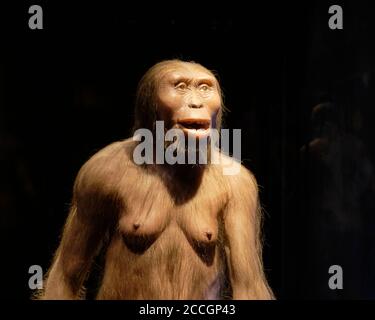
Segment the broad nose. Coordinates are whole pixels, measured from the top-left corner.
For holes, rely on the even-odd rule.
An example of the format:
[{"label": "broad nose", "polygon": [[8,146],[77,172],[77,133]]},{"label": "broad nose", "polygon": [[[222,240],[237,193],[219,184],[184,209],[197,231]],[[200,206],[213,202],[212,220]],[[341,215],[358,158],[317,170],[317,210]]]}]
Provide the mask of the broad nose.
[{"label": "broad nose", "polygon": [[200,96],[194,91],[193,91],[190,96],[189,98],[190,98],[188,102],[188,107],[191,108],[197,109],[198,108],[202,108],[203,106],[202,100]]}]

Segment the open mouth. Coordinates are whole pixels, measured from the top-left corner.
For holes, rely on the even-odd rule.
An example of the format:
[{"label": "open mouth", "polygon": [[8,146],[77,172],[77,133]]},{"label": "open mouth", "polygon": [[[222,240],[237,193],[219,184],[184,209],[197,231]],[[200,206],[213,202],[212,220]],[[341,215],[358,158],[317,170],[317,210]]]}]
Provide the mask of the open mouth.
[{"label": "open mouth", "polygon": [[210,121],[205,119],[182,119],[177,121],[178,125],[184,130],[193,133],[205,133],[209,131],[210,127]]}]

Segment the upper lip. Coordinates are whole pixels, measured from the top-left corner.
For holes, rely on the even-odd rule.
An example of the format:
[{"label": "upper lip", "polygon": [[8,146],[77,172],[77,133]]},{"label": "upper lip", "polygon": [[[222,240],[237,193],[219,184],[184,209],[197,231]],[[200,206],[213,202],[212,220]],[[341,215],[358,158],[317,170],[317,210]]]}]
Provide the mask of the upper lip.
[{"label": "upper lip", "polygon": [[195,118],[187,118],[183,119],[179,119],[176,123],[183,127],[189,129],[197,129],[195,130],[202,129],[209,129],[210,125],[210,121],[209,119]]}]

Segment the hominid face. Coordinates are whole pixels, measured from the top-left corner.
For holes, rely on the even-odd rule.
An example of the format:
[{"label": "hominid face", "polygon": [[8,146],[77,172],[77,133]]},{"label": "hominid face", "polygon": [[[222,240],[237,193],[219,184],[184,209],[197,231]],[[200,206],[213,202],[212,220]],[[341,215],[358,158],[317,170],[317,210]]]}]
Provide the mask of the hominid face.
[{"label": "hominid face", "polygon": [[157,95],[157,118],[164,121],[166,129],[181,129],[187,135],[192,135],[198,138],[207,136],[211,129],[216,129],[216,121],[217,115],[221,107],[221,98],[217,81],[214,76],[198,65],[187,63],[183,63],[174,66],[163,75],[160,80]]}]

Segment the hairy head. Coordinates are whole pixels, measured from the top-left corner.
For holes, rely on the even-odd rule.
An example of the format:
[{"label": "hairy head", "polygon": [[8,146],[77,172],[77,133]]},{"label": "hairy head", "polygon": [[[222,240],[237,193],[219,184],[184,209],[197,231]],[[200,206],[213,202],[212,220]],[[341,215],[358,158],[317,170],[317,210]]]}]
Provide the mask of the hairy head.
[{"label": "hairy head", "polygon": [[137,90],[135,105],[135,116],[134,131],[141,128],[153,130],[155,126],[155,121],[160,120],[164,120],[168,129],[175,127],[183,129],[191,130],[200,126],[206,126],[209,121],[210,128],[215,128],[219,130],[221,126],[224,108],[222,91],[218,81],[214,73],[198,63],[179,60],[166,60],[156,64],[149,69],[140,80]]}]

